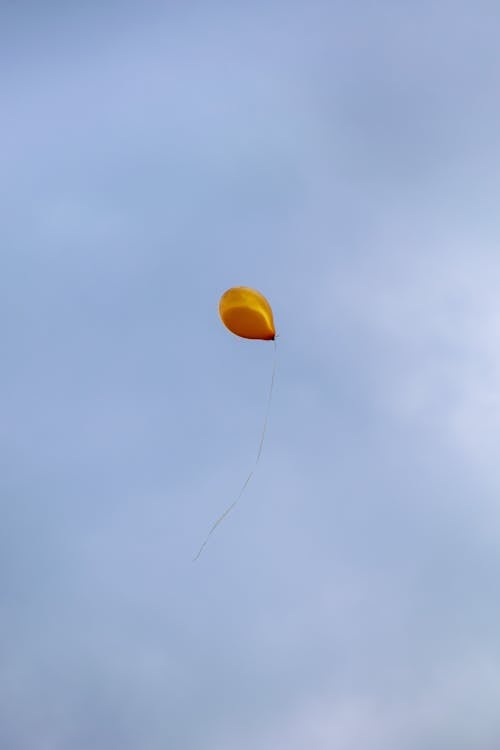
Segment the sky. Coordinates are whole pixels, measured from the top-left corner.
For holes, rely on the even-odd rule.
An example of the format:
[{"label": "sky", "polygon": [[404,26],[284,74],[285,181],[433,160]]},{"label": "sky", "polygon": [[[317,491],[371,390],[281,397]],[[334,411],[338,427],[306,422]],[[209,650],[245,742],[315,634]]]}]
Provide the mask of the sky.
[{"label": "sky", "polygon": [[[0,4],[0,299],[2,363],[0,370],[0,748],[7,750],[411,750],[496,750],[500,745],[500,219],[500,62],[498,2],[400,1],[112,2],[67,3],[44,1]],[[272,344],[237,339],[220,324],[216,307],[221,293],[233,285],[250,285],[265,293],[273,307],[278,337],[276,378],[265,446],[256,472],[237,508],[215,532],[197,563],[192,559],[215,518],[234,500],[256,457],[273,363]]]}]

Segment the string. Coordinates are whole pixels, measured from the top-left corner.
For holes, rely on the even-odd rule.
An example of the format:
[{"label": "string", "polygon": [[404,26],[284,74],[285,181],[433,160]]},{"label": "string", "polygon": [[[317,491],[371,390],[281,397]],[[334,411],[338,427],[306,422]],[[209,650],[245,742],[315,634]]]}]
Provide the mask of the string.
[{"label": "string", "polygon": [[210,537],[221,522],[225,519],[238,503],[250,481],[256,469],[260,459],[267,429],[275,378],[277,359],[277,346],[276,339],[274,339],[274,352],[273,365],[265,415],[259,446],[254,464],[244,483],[241,488],[237,497],[216,520],[213,524],[193,560],[198,560]]}]

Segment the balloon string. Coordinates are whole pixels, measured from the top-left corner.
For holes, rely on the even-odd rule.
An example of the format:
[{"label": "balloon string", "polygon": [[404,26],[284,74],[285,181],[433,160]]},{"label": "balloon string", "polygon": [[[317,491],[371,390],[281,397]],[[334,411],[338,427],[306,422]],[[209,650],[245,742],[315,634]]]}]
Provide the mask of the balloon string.
[{"label": "balloon string", "polygon": [[235,507],[241,498],[253,475],[256,469],[260,459],[267,429],[275,378],[277,359],[277,346],[276,339],[274,339],[274,355],[272,373],[267,402],[264,422],[256,458],[253,467],[241,488],[237,497],[216,520],[213,524],[193,560],[195,561],[199,558],[211,535],[219,525],[229,514]]}]

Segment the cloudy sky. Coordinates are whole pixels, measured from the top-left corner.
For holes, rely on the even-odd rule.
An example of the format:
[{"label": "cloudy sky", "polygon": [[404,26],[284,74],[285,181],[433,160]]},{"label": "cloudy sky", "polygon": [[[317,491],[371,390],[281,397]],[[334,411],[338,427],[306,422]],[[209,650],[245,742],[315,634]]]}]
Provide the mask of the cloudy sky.
[{"label": "cloudy sky", "polygon": [[[461,0],[290,2],[5,2],[0,5],[0,308],[2,328],[0,443],[0,746],[6,750],[336,750],[496,750],[500,745],[500,106],[499,4]],[[277,375],[268,432],[258,471],[237,509],[213,535],[198,563],[193,557],[215,517],[234,499],[256,456],[272,365],[273,345],[232,337],[218,321],[217,299],[228,286],[254,285],[270,298],[279,332]]]}]

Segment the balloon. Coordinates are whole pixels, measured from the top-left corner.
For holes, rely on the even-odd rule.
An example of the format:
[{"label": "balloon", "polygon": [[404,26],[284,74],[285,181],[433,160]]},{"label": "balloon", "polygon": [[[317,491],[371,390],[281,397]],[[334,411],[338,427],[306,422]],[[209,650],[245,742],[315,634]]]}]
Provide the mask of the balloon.
[{"label": "balloon", "polygon": [[272,310],[266,298],[259,292],[251,288],[241,286],[228,289],[221,297],[219,303],[219,314],[224,325],[234,334],[249,339],[274,340],[274,359],[267,404],[263,426],[254,465],[242,486],[236,498],[213,523],[207,534],[196,555],[193,559],[198,560],[214,531],[237,505],[256,470],[262,451],[270,409],[274,383],[276,367],[277,348],[275,338],[275,330]]},{"label": "balloon", "polygon": [[266,298],[258,291],[248,287],[232,287],[222,295],[219,304],[219,314],[224,325],[234,334],[248,339],[275,340],[275,330],[272,310]]}]

